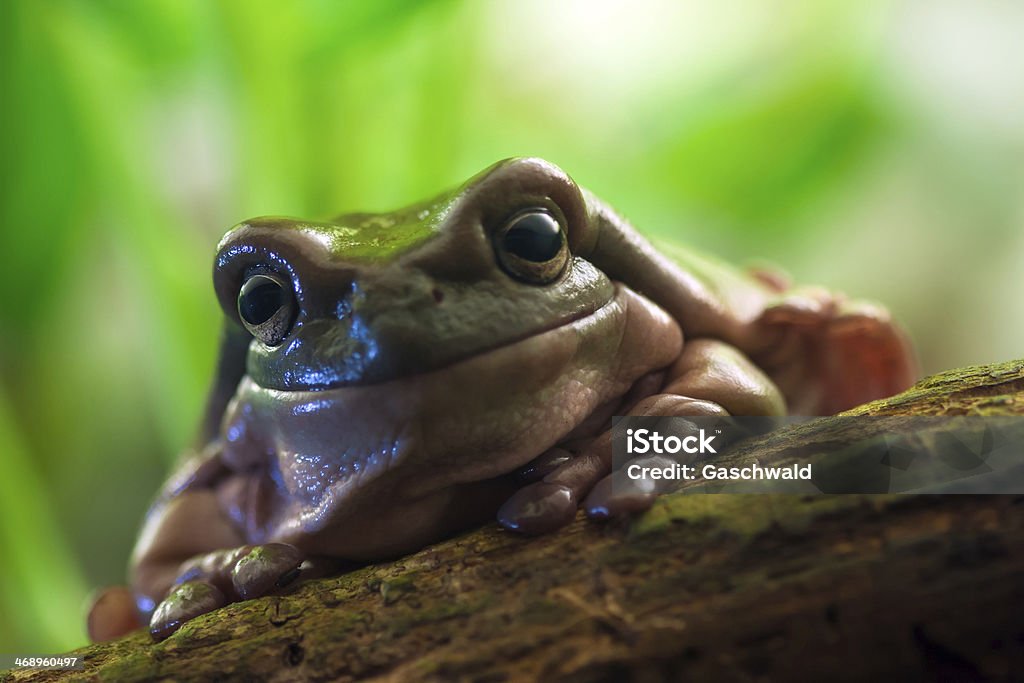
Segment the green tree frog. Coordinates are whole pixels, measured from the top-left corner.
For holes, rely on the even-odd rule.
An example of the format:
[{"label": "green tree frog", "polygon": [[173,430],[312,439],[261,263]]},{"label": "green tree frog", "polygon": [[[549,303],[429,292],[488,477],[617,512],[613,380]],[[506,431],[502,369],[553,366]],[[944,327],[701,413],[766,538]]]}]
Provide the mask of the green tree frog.
[{"label": "green tree frog", "polygon": [[343,215],[325,223],[268,216],[247,221],[229,231],[219,245],[214,271],[215,292],[228,320],[201,437],[149,511],[131,561],[131,587],[107,589],[94,603],[88,624],[93,639],[108,639],[147,623],[155,639],[165,638],[185,621],[229,603],[277,591],[298,578],[406,554],[495,515],[504,527],[530,535],[555,530],[574,519],[580,506],[592,518],[615,517],[647,508],[654,495],[612,486],[610,423],[613,415],[676,416],[828,414],[904,389],[914,378],[913,357],[905,335],[882,308],[813,288],[792,288],[776,273],[736,270],[689,253],[672,260],[656,249],[615,212],[555,166],[538,158],[515,158],[493,165],[453,192],[392,213]]}]

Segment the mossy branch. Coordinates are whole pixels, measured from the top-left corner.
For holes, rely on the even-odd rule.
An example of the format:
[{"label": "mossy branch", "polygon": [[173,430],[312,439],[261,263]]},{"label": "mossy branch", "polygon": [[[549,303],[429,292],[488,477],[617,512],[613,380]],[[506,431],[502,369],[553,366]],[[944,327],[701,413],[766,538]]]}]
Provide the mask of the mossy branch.
[{"label": "mossy branch", "polygon": [[[511,535],[493,525],[436,545],[401,560],[302,585],[291,594],[239,603],[193,621],[159,645],[142,633],[75,651],[86,660],[84,676],[92,680],[231,679],[318,680],[598,680],[683,678],[701,680],[1010,679],[1024,670],[1024,496],[839,495],[835,496],[735,495],[670,495],[633,523],[599,525],[580,519],[563,532],[530,540]],[[901,395],[856,408],[851,415],[1024,415],[1024,361],[958,369],[928,378]],[[5,680],[58,680],[68,672],[11,673]],[[830,417],[815,422],[814,434],[828,434]],[[780,436],[767,438],[763,447],[780,449]]]}]

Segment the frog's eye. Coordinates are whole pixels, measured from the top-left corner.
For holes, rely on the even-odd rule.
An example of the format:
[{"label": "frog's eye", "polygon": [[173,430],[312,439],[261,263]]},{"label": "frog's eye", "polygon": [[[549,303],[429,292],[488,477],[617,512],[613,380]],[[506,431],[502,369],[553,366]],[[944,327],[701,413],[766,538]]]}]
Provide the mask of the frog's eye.
[{"label": "frog's eye", "polygon": [[537,284],[545,284],[554,280],[561,275],[569,259],[569,254],[565,232],[559,220],[547,210],[531,209],[514,215],[495,236],[495,248],[498,259],[504,270],[518,279]]},{"label": "frog's eye", "polygon": [[238,313],[243,324],[254,337],[268,346],[277,346],[282,342],[292,326],[297,308],[295,298],[290,288],[282,279],[272,274],[254,274],[247,279],[241,288],[238,298]]}]

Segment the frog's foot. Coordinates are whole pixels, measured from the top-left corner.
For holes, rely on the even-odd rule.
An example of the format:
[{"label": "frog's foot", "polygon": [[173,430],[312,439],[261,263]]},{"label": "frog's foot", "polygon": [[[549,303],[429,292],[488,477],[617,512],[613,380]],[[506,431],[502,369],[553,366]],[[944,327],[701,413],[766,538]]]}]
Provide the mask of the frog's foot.
[{"label": "frog's foot", "polygon": [[[612,431],[608,430],[596,437],[573,458],[548,466],[557,459],[550,451],[530,464],[543,476],[517,491],[499,510],[498,520],[506,528],[531,535],[549,532],[566,525],[575,518],[579,501],[583,500],[586,512],[591,518],[602,519],[644,510],[650,506],[657,495],[666,491],[661,484],[628,478],[623,470],[612,472]],[[719,341],[698,339],[687,343],[680,357],[668,372],[664,386],[656,393],[640,400],[626,410],[624,415],[635,416],[666,417],[750,415],[779,415],[785,413],[783,400],[774,384],[737,349]]]},{"label": "frog's foot", "polygon": [[304,557],[300,551],[291,545],[277,543],[249,545],[199,556],[184,564],[175,584],[153,613],[149,628],[155,640],[162,640],[178,629],[186,621],[230,603],[266,595],[293,583],[299,576]]},{"label": "frog's foot", "polygon": [[833,414],[871,400],[895,394],[907,388],[916,376],[916,363],[906,333],[893,322],[887,310],[879,305],[862,301],[851,301],[820,288],[803,288],[789,291],[776,303],[766,309],[756,326],[762,338],[773,339],[772,346],[756,355],[759,365],[765,367],[787,397],[791,414]]},{"label": "frog's foot", "polygon": [[127,586],[112,586],[97,591],[92,598],[87,619],[87,630],[91,642],[101,642],[115,639],[144,626],[137,609],[134,594]]}]

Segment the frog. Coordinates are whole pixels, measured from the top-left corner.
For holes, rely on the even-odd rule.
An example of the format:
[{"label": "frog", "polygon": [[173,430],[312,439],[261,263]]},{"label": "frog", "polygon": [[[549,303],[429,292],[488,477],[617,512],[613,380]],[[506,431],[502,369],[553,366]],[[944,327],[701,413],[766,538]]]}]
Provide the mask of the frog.
[{"label": "frog", "polygon": [[93,640],[107,640],[147,625],[154,640],[167,638],[188,621],[228,604],[288,590],[294,582],[408,554],[490,520],[524,536],[555,532],[582,515],[598,521],[628,517],[650,508],[658,493],[629,486],[611,464],[612,417],[828,415],[905,389],[917,370],[908,335],[883,307],[816,287],[795,287],[777,270],[735,267],[689,250],[667,255],[608,205],[545,159],[520,157],[497,162],[455,190],[391,213],[349,213],[324,222],[272,216],[246,220],[228,231],[217,247],[212,280],[225,319],[215,372],[199,434],[147,513],[130,562],[130,585],[106,589],[93,603],[87,626]]}]

